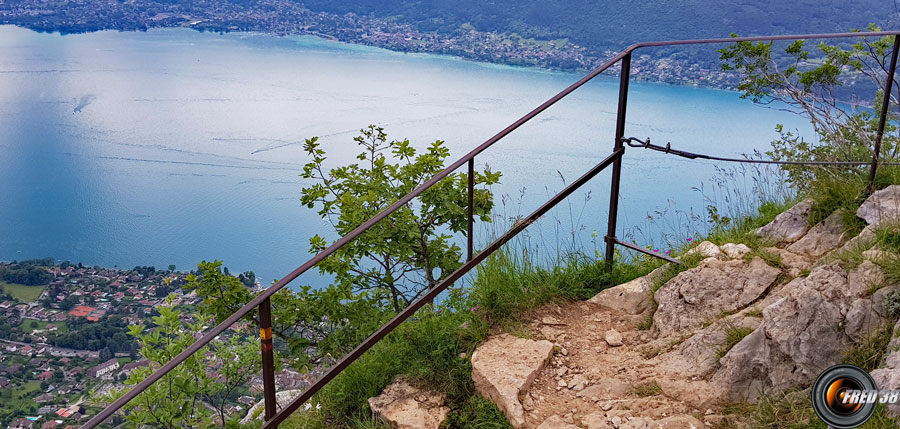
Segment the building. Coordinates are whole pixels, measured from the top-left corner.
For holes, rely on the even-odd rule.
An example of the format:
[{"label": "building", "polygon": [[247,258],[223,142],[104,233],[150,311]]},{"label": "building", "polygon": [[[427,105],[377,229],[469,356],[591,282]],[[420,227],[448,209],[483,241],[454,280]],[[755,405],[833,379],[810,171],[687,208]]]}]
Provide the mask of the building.
[{"label": "building", "polygon": [[122,368],[122,372],[126,375],[130,375],[135,369],[143,367],[149,367],[151,363],[147,360],[141,360],[141,361],[126,363]]},{"label": "building", "polygon": [[119,369],[119,363],[117,359],[114,358],[89,369],[88,368],[87,375],[88,377],[95,378],[103,377],[112,373]]},{"label": "building", "polygon": [[21,418],[15,421],[8,427],[11,429],[32,429],[35,423],[25,418]]}]

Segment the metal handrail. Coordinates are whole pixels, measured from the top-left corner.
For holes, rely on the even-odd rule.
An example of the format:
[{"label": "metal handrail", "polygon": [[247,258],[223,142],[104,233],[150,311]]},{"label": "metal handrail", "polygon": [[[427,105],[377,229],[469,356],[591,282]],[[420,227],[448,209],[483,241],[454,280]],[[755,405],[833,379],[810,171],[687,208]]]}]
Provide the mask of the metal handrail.
[{"label": "metal handrail", "polygon": [[[616,223],[624,132],[631,54],[637,49],[650,47],[759,41],[895,36],[892,70],[900,43],[900,31],[840,33],[722,38],[670,41],[644,42],[631,45],[502,130],[397,201],[335,242],[258,295],[195,342],[84,424],[81,428],[94,428],[250,312],[260,306],[261,338],[263,361],[266,428],[275,427],[345,368],[415,312],[535,220],[608,166],[613,165],[608,232],[605,238],[607,244],[606,261],[611,268],[614,245],[625,245],[615,237]],[[431,187],[468,162],[469,172],[468,193],[469,215],[467,244],[468,261],[434,288],[410,305],[343,358],[286,407],[276,413],[272,355],[271,318],[268,310],[271,296],[314,266]],[[479,253],[473,256],[471,211],[473,187],[472,172],[476,156],[530,120],[620,61],[623,66],[620,74],[619,105],[613,153],[536,210]],[[882,117],[875,147],[880,146],[884,123]],[[886,94],[891,90],[892,74],[886,87]],[[877,150],[872,171],[877,167]],[[885,106],[891,97],[884,96]]]}]

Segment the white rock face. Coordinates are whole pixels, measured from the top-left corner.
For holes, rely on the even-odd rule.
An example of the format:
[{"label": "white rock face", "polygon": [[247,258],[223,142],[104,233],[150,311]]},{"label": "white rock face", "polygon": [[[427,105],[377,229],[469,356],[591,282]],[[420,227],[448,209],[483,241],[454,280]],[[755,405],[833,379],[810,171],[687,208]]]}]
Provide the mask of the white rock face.
[{"label": "white rock face", "polygon": [[781,259],[781,262],[787,274],[793,277],[798,277],[803,271],[811,269],[812,265],[812,261],[808,257],[794,253],[784,249],[780,249],[776,247],[770,247],[763,249],[767,252],[779,255]]},{"label": "white rock face", "polygon": [[588,302],[600,305],[630,314],[640,314],[650,308],[651,304],[651,281],[647,278],[650,276],[644,276],[620,285],[606,289],[592,297]]},{"label": "white rock face", "polygon": [[725,257],[725,253],[722,252],[718,246],[711,242],[707,241],[703,241],[697,246],[689,250],[685,255],[693,255],[699,253],[702,257],[707,258],[713,257],[714,258],[721,258]]},{"label": "white rock face", "polygon": [[[856,270],[848,274],[838,265],[828,265],[814,269],[808,277],[796,279],[786,286],[788,293],[764,309],[762,325],[737,344],[720,360],[721,365],[710,381],[724,391],[729,400],[756,400],[761,392],[776,393],[797,386],[808,385],[824,369],[838,362],[850,340],[842,324],[856,301],[867,297],[868,283],[881,274],[879,268],[870,262],[863,262]],[[863,337],[871,332],[872,325],[861,320],[854,322],[854,336]]]},{"label": "white rock face", "polygon": [[833,250],[843,244],[846,240],[844,232],[844,228],[841,222],[842,213],[839,211],[830,215],[822,222],[816,225],[805,235],[799,240],[787,247],[788,251],[798,254],[802,254],[817,258]]},{"label": "white rock face", "polygon": [[444,394],[415,387],[402,377],[398,377],[377,397],[368,399],[369,405],[374,415],[395,429],[439,429],[451,410],[445,405],[446,399]]},{"label": "white rock face", "polygon": [[734,259],[738,259],[742,258],[746,254],[752,250],[748,246],[742,243],[738,244],[732,243],[727,243],[720,246],[720,250],[729,258]]},{"label": "white rock face", "polygon": [[893,185],[875,192],[866,199],[857,211],[857,216],[863,219],[870,225],[877,225],[884,221],[894,222],[900,219],[900,185]]},{"label": "white rock face", "polygon": [[792,242],[801,238],[809,229],[807,218],[812,207],[812,201],[806,200],[795,205],[795,206],[780,214],[770,223],[762,227],[757,230],[757,235],[775,240],[779,242]]},{"label": "white rock face", "polygon": [[477,392],[493,401],[505,414],[512,425],[517,428],[523,427],[525,423],[524,409],[518,397],[531,383],[553,354],[553,344],[545,340],[537,341],[513,337],[507,334],[503,334],[489,338],[472,353],[472,375]]},{"label": "white rock face", "polygon": [[661,336],[679,335],[696,331],[709,321],[717,319],[722,313],[741,309],[760,297],[772,284],[780,272],[777,268],[769,266],[761,258],[754,258],[750,263],[740,260],[721,261],[713,259],[704,260],[698,267],[680,273],[656,292],[655,297],[658,307],[653,317],[654,325],[659,331]]}]

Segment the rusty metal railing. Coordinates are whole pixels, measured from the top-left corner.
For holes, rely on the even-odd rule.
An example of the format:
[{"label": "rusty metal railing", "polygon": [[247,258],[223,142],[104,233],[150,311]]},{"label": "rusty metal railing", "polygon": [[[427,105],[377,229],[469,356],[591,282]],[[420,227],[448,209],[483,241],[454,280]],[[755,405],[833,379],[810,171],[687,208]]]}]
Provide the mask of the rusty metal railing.
[{"label": "rusty metal railing", "polygon": [[[612,166],[612,176],[605,258],[608,269],[612,268],[615,246],[619,245],[658,258],[677,263],[675,259],[649,251],[637,245],[619,240],[616,236],[619,192],[622,166],[621,161],[625,148],[625,133],[628,91],[631,69],[631,54],[638,49],[652,47],[742,42],[894,36],[891,65],[882,105],[870,173],[870,184],[874,177],[878,164],[900,41],[900,31],[842,33],[723,38],[638,43],[630,46],[505,128],[408,194],[319,253],[257,296],[172,359],[84,424],[81,428],[90,429],[99,425],[133,399],[254,309],[259,307],[265,408],[263,428],[275,428],[340,373],[385,336],[504,244],[607,167]],[[467,261],[449,276],[410,305],[336,363],[299,396],[279,411],[276,403],[270,301],[270,297],[317,264],[456,170],[464,164],[468,164],[468,194]],[[475,157],[527,122],[617,63],[621,63],[617,117],[612,153],[478,253],[474,254],[473,229],[474,161]]]}]

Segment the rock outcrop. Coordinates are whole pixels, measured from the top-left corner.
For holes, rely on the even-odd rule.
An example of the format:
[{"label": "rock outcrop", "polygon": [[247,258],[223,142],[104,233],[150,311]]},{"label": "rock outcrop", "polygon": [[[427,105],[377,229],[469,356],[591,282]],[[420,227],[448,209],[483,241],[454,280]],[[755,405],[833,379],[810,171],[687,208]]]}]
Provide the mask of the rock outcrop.
[{"label": "rock outcrop", "polygon": [[445,405],[446,399],[444,394],[419,388],[410,383],[407,379],[401,376],[396,378],[378,397],[369,398],[368,403],[375,416],[395,429],[439,429],[451,409]]},{"label": "rock outcrop", "polygon": [[553,354],[553,344],[545,340],[537,341],[514,337],[507,334],[491,337],[472,354],[472,375],[476,389],[480,394],[492,400],[505,414],[513,426],[517,428],[523,427],[525,423],[524,409],[518,397],[532,382]]},{"label": "rock outcrop", "polygon": [[[780,392],[792,387],[808,385],[824,369],[838,362],[851,339],[843,325],[855,302],[866,297],[870,283],[880,277],[880,269],[870,262],[865,262],[849,274],[836,264],[815,268],[808,277],[795,279],[786,286],[788,294],[765,308],[761,326],[737,343],[720,361],[721,367],[713,376],[711,381],[725,392],[730,400],[754,400],[763,392]],[[861,338],[869,334],[877,325],[854,321],[853,336]]]},{"label": "rock outcrop", "polygon": [[830,215],[822,222],[813,227],[800,239],[787,247],[787,250],[796,254],[802,254],[807,255],[813,258],[817,258],[837,248],[846,241],[844,230],[841,220],[842,216],[842,212],[838,211]]},{"label": "rock outcrop", "polygon": [[758,229],[757,234],[758,236],[774,240],[778,242],[793,242],[801,238],[809,229],[807,218],[813,205],[812,201],[807,200],[799,203],[786,211],[780,214],[770,223]]},{"label": "rock outcrop", "polygon": [[702,261],[699,266],[680,273],[657,291],[655,297],[658,307],[653,318],[654,325],[662,336],[679,335],[695,331],[726,313],[743,308],[763,295],[774,282],[782,271],[768,265],[758,257],[748,263],[742,260],[734,260],[722,261],[711,258]]},{"label": "rock outcrop", "polygon": [[884,221],[895,221],[900,220],[900,185],[893,185],[875,192],[866,199],[856,212],[857,216],[865,220],[870,225],[876,226]]},{"label": "rock outcrop", "polygon": [[617,286],[606,289],[591,298],[588,302],[601,305],[616,310],[631,314],[638,314],[642,313],[650,308],[652,303],[651,294],[651,281],[645,276]]}]

